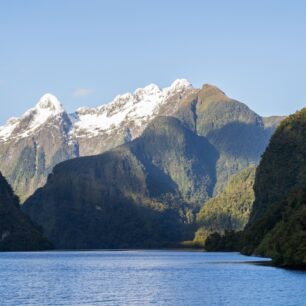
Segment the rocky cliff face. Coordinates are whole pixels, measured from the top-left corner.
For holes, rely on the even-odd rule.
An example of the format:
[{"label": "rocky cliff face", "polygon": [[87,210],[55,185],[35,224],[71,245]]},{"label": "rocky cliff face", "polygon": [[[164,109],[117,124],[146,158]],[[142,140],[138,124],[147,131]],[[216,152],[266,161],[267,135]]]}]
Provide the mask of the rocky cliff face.
[{"label": "rocky cliff face", "polygon": [[28,111],[19,119],[15,118],[8,121],[6,125],[0,128],[0,164],[1,170],[8,180],[17,194],[23,200],[38,188],[44,184],[47,176],[52,170],[55,164],[62,161],[70,158],[79,156],[78,142],[70,135],[72,124],[68,114],[64,110],[59,102],[54,96],[47,94],[41,98],[37,105]]}]

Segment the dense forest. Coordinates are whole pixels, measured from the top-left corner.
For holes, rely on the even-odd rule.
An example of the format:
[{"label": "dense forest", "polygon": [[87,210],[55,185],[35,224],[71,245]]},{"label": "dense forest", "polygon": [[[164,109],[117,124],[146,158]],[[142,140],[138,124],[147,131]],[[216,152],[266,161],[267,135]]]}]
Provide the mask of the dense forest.
[{"label": "dense forest", "polygon": [[255,198],[250,219],[244,230],[238,233],[227,233],[223,236],[216,233],[207,239],[206,248],[210,250],[239,250],[245,254],[253,254],[271,257],[275,265],[293,267],[305,267],[306,263],[306,152],[306,109],[303,109],[283,121],[277,129],[268,146],[257,169],[254,186]]},{"label": "dense forest", "polygon": [[41,230],[38,226],[33,224],[27,216],[23,214],[20,208],[18,199],[14,194],[11,188],[3,176],[0,173],[0,247],[0,251],[27,251],[51,249],[52,247],[51,243],[42,235]]}]

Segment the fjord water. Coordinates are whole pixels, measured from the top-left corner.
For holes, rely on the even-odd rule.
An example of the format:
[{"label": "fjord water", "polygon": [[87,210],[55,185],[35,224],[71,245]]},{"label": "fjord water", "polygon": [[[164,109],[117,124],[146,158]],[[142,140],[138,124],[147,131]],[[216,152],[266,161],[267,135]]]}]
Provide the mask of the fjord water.
[{"label": "fjord water", "polygon": [[305,305],[306,297],[306,272],[287,270],[253,263],[252,261],[266,261],[266,259],[242,256],[236,253],[215,253],[172,251],[83,251],[75,252],[0,253],[0,305],[145,305],[149,304],[166,305]]}]

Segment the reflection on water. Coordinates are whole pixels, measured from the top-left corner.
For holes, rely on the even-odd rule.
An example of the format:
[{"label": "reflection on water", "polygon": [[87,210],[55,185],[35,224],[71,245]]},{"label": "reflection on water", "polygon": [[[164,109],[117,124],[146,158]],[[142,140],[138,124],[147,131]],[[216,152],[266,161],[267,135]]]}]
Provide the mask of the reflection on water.
[{"label": "reflection on water", "polygon": [[275,268],[268,266],[250,263],[251,261],[266,260],[252,257],[246,257],[236,253],[213,253],[170,251],[94,251],[90,252],[49,252],[27,253],[0,253],[0,305],[140,305],[154,304],[163,305],[305,305],[306,297],[306,273]]}]

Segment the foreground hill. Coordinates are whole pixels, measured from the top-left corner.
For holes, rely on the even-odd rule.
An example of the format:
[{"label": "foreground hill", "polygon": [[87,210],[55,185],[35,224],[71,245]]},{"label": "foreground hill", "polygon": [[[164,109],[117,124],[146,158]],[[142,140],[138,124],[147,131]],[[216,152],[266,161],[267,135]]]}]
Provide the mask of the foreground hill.
[{"label": "foreground hill", "polygon": [[255,200],[250,220],[244,232],[242,243],[242,251],[247,254],[253,253],[271,257],[277,265],[293,266],[306,265],[306,195],[305,191],[306,181],[306,108],[300,111],[284,120],[274,134],[258,168],[254,187],[256,200]]},{"label": "foreground hill", "polygon": [[228,233],[223,237],[216,233],[207,239],[205,247],[209,250],[239,250],[248,255],[254,254],[264,256],[271,257],[274,263],[280,266],[306,268],[306,262],[306,149],[306,108],[282,121],[277,129],[268,146],[257,169],[254,186],[255,198],[250,219],[244,230],[239,233]]},{"label": "foreground hill", "polygon": [[21,212],[18,199],[13,193],[11,188],[3,176],[0,173],[0,251],[22,251],[43,250],[50,249],[51,245],[38,229],[32,223],[28,217]]}]

